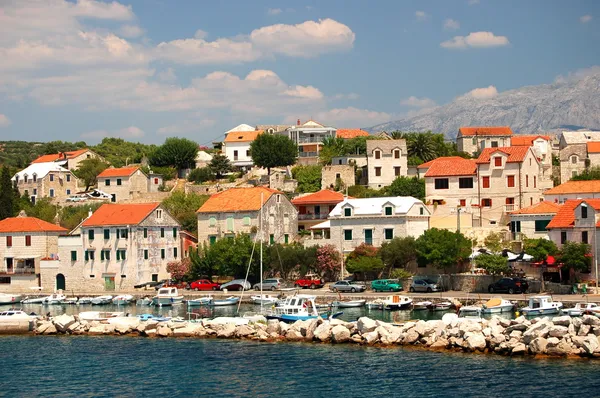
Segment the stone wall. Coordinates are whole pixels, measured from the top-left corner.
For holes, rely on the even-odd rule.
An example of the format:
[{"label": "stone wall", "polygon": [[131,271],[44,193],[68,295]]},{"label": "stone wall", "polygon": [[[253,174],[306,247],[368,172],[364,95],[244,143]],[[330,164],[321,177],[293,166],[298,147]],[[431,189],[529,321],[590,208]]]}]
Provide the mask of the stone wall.
[{"label": "stone wall", "polygon": [[354,186],[355,184],[355,167],[352,165],[334,165],[330,166],[324,166],[322,170],[322,174],[321,189],[328,189],[336,186],[336,182],[337,178],[340,178],[343,184],[347,187]]}]

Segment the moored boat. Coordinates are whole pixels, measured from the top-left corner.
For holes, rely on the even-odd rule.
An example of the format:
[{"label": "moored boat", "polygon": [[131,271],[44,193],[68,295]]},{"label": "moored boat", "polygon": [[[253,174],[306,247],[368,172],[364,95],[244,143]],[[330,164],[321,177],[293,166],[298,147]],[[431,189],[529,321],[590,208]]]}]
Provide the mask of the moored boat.
[{"label": "moored boat", "polygon": [[91,311],[87,311],[85,312],[81,312],[78,316],[80,320],[91,321],[102,321],[111,318],[124,316],[124,312],[111,312]]},{"label": "moored boat", "polygon": [[366,300],[362,299],[364,300],[355,300],[339,301],[335,301],[331,304],[335,307],[342,308],[353,308],[362,307],[366,304]]},{"label": "moored boat", "polygon": [[368,309],[384,310],[384,301],[380,299],[376,299],[371,301],[370,301],[365,304]]},{"label": "moored boat", "polygon": [[12,294],[0,293],[0,305],[11,304],[20,303],[23,297],[19,294]]},{"label": "moored boat", "polygon": [[482,305],[482,309],[484,314],[490,314],[513,311],[514,307],[513,303],[507,300],[498,297],[496,298],[492,298]]},{"label": "moored boat", "polygon": [[69,297],[65,299],[63,303],[65,304],[74,305],[78,303],[78,298],[76,297]]},{"label": "moored boat", "polygon": [[279,298],[275,296],[267,294],[262,294],[260,295],[255,295],[251,296],[251,301],[252,299],[253,304],[260,305],[260,304],[267,305],[272,305],[276,304],[279,300]]},{"label": "moored boat", "polygon": [[405,309],[409,308],[412,304],[412,298],[402,295],[390,295],[383,300],[385,309],[392,310]]},{"label": "moored boat", "polygon": [[148,297],[143,297],[145,298],[137,299],[136,301],[136,305],[151,305],[152,303],[152,299]]},{"label": "moored boat", "polygon": [[448,301],[441,301],[443,302],[435,303],[431,304],[429,308],[430,308],[431,311],[447,311],[451,309],[453,305],[452,302]]},{"label": "moored boat", "polygon": [[561,302],[554,302],[551,296],[533,296],[529,298],[529,303],[527,307],[522,308],[523,314],[527,316],[533,316],[542,315],[555,314],[559,312],[563,306]]},{"label": "moored boat", "polygon": [[98,296],[91,299],[91,304],[94,305],[102,305],[109,304],[112,302],[113,296],[109,295],[106,295],[102,296]]},{"label": "moored boat", "polygon": [[131,295],[126,294],[124,295],[115,296],[112,300],[112,303],[116,305],[126,305],[130,303],[134,300],[134,297]]},{"label": "moored boat", "polygon": [[568,314],[570,316],[582,316],[583,314],[587,314],[600,313],[600,306],[595,303],[576,303],[574,307],[567,309],[563,309],[563,312]]},{"label": "moored boat", "polygon": [[46,297],[30,297],[32,298],[26,297],[25,299],[21,301],[21,304],[42,304],[44,301]]},{"label": "moored boat", "polygon": [[422,301],[413,304],[413,311],[427,310],[434,304],[430,301]]},{"label": "moored boat", "polygon": [[[298,320],[306,320],[320,318],[325,319],[331,315],[327,312],[318,312],[315,302],[315,296],[300,294],[299,294],[286,298],[284,302],[267,312],[267,319],[277,319],[286,322],[294,322]],[[332,314],[331,317],[335,317],[343,314],[341,313]]]},{"label": "moored boat", "polygon": [[160,288],[157,293],[157,294],[152,300],[152,304],[159,306],[169,306],[179,304],[183,302],[183,296],[179,294],[178,289],[174,287],[169,287],[165,288]]},{"label": "moored boat", "polygon": [[213,299],[209,305],[214,306],[228,306],[235,305],[239,303],[240,299],[239,297],[231,296],[225,299]]},{"label": "moored boat", "polygon": [[187,300],[186,303],[189,306],[205,306],[210,305],[213,299],[212,296],[205,296],[207,297],[203,297]]},{"label": "moored boat", "polygon": [[51,294],[53,295],[48,296],[43,299],[42,304],[48,305],[52,305],[61,304],[66,300],[66,296],[63,294],[57,293]]}]

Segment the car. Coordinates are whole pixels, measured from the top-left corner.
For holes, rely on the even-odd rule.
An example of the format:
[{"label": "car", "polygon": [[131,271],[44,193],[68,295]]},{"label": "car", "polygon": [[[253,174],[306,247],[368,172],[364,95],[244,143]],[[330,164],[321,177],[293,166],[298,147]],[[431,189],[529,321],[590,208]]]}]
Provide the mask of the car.
[{"label": "car", "polygon": [[351,282],[343,280],[334,283],[330,285],[330,290],[334,292],[362,292],[366,290],[366,286],[364,285]]},{"label": "car", "polygon": [[418,279],[412,281],[410,288],[410,292],[437,292],[442,290],[440,286],[435,282],[429,279]]},{"label": "car", "polygon": [[[269,278],[271,279],[267,279],[263,280],[262,287],[263,290],[276,290],[280,289],[285,286],[285,281],[281,278]],[[253,289],[258,291],[262,289],[261,288],[260,283],[256,283],[253,287]]]},{"label": "car", "polygon": [[314,274],[308,274],[303,278],[297,279],[294,283],[295,288],[308,288],[313,289],[320,288],[324,286],[324,280],[316,275]]},{"label": "car", "polygon": [[77,196],[71,196],[66,199],[66,202],[79,202],[86,201],[87,199],[87,197]]},{"label": "car", "polygon": [[219,290],[221,285],[217,283],[215,283],[207,279],[202,279],[191,282],[189,285],[189,289],[196,291],[207,291],[212,290],[214,291]]},{"label": "car", "polygon": [[233,291],[244,290],[250,290],[252,286],[249,282],[243,279],[236,279],[229,282],[225,283],[220,286],[220,290],[225,290],[225,289]]},{"label": "car", "polygon": [[402,286],[399,280],[395,279],[383,279],[379,280],[375,280],[371,282],[371,289],[376,292],[380,291],[382,292],[386,291],[393,292],[397,292],[402,290]]},{"label": "car", "polygon": [[526,293],[529,287],[528,283],[525,279],[521,278],[511,277],[505,277],[493,283],[488,286],[488,292],[491,293],[501,292],[505,292],[509,294],[520,293]]}]

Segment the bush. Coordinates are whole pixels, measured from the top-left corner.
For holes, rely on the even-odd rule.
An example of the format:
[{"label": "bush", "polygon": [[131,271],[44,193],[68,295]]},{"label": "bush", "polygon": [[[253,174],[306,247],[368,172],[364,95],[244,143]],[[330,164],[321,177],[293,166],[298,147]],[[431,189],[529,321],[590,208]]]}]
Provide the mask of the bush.
[{"label": "bush", "polygon": [[187,177],[188,181],[193,182],[197,184],[201,184],[208,181],[214,180],[215,175],[209,167],[203,167],[201,168],[193,169]]},{"label": "bush", "polygon": [[168,166],[152,166],[152,168],[145,167],[141,169],[147,174],[151,171],[152,173],[162,175],[164,181],[168,181],[176,178],[177,176],[177,171],[175,168]]},{"label": "bush", "polygon": [[398,269],[394,269],[390,274],[390,277],[394,279],[398,279],[402,280],[403,279],[407,279],[413,276],[413,274],[405,269],[401,268],[396,268]]}]

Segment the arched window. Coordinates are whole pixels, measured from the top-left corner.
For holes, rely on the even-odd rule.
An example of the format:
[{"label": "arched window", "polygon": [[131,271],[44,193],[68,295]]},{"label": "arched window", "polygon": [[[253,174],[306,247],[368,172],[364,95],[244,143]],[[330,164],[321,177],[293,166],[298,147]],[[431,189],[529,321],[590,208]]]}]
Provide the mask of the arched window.
[{"label": "arched window", "polygon": [[570,158],[572,164],[574,164],[578,163],[578,156],[574,155],[573,154]]}]

